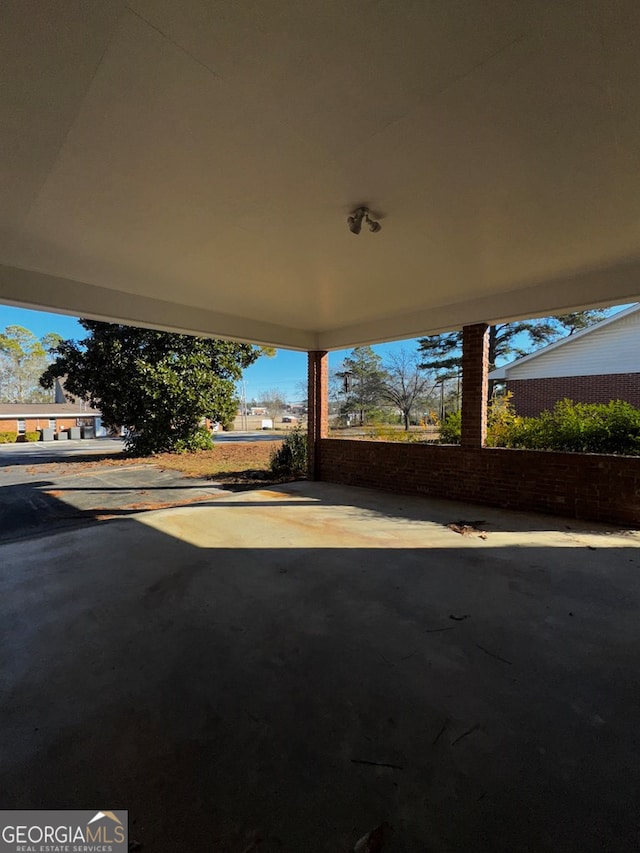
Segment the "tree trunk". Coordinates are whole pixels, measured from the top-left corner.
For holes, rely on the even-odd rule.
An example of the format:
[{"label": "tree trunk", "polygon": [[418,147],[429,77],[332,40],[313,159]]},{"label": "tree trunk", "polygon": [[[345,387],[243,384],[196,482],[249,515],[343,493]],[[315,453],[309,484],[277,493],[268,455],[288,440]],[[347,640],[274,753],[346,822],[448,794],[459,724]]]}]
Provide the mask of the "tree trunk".
[{"label": "tree trunk", "polygon": [[404,423],[404,427],[405,431],[409,431],[409,417],[410,413],[405,411],[404,413],[403,411]]}]

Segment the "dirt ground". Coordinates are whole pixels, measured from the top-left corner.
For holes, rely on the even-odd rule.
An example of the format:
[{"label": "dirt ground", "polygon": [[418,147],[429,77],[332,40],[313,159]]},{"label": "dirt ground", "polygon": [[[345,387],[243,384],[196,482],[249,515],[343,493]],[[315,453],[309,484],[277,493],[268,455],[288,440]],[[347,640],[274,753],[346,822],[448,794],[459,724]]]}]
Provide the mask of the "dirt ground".
[{"label": "dirt ground", "polygon": [[271,454],[281,446],[281,442],[236,442],[227,444],[217,444],[212,450],[191,454],[164,454],[154,457],[148,461],[162,469],[179,471],[187,476],[214,480],[224,483],[254,483],[277,482],[268,475]]},{"label": "dirt ground", "polygon": [[75,459],[68,461],[28,465],[27,474],[46,474],[54,472],[58,474],[74,473],[99,468],[120,468],[127,466],[151,465],[163,470],[179,471],[188,477],[216,480],[218,482],[244,484],[250,485],[254,483],[262,485],[277,481],[269,476],[269,464],[272,452],[281,446],[281,442],[236,442],[227,444],[219,443],[210,451],[202,451],[197,453],[175,454],[168,453],[156,455],[152,457],[124,457],[121,453],[94,459]]}]

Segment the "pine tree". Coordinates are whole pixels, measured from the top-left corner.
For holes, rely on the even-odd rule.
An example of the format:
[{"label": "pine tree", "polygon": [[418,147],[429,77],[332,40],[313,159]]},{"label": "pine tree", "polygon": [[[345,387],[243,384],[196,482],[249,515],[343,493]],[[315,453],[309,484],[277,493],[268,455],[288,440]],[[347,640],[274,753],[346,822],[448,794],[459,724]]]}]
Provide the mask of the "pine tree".
[{"label": "pine tree", "polygon": [[371,413],[380,403],[384,372],[382,368],[382,358],[369,346],[355,347],[344,360],[341,369],[336,372],[336,376],[342,381],[345,400],[341,411],[346,414],[356,412],[359,418],[360,425],[364,424],[365,416]]},{"label": "pine tree", "polygon": [[[599,310],[590,310],[545,318],[501,324],[489,327],[489,370],[494,369],[498,360],[503,360],[509,357],[520,357],[540,347],[601,320],[606,316],[606,312]],[[462,355],[462,331],[456,331],[438,335],[428,336],[419,340],[420,368],[435,371],[442,379],[454,378],[461,371]]]}]

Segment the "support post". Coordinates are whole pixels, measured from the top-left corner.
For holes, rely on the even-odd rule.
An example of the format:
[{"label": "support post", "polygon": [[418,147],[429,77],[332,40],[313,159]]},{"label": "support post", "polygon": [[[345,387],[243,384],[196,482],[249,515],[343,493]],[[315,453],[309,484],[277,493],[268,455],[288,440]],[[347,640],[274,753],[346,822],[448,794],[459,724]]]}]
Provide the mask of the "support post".
[{"label": "support post", "polygon": [[488,325],[483,323],[463,327],[462,384],[462,407],[461,446],[468,448],[482,448],[486,442],[487,418],[488,376],[489,341]]},{"label": "support post", "polygon": [[313,480],[320,479],[320,439],[328,437],[328,353],[324,351],[308,351],[308,477]]}]

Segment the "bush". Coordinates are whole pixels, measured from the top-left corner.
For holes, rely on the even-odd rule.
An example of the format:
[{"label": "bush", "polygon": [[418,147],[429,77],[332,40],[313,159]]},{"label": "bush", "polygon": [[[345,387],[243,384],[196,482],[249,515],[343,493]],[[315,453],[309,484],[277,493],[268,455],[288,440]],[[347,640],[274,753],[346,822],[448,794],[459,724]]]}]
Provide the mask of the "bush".
[{"label": "bush", "polygon": [[375,427],[369,427],[365,432],[365,436],[371,439],[394,442],[419,443],[425,441],[425,434],[421,431],[407,431],[403,428],[399,429],[391,426],[379,426]]},{"label": "bush", "polygon": [[27,431],[25,434],[25,442],[35,442],[39,441],[40,437],[40,431]]},{"label": "bush", "polygon": [[195,452],[206,450],[211,450],[213,446],[213,441],[212,436],[208,428],[204,426],[198,429],[188,438],[176,440],[174,446],[174,452],[178,453]]},{"label": "bush", "polygon": [[461,411],[449,413],[440,424],[440,443],[447,444],[460,444],[461,438]]},{"label": "bush", "polygon": [[604,404],[584,404],[565,399],[557,403],[552,411],[546,411],[534,418],[518,418],[499,446],[577,452],[634,455],[640,455],[640,410],[625,402],[617,400]]},{"label": "bush", "polygon": [[487,425],[487,436],[486,445],[492,447],[499,447],[512,446],[507,443],[512,435],[516,433],[521,426],[524,419],[516,414],[511,402],[512,394],[508,391],[504,396],[492,397],[488,404]]},{"label": "bush", "polygon": [[[576,403],[567,399],[557,402],[552,411],[545,411],[536,417],[522,417],[515,414],[509,395],[491,401],[489,406],[487,430],[487,446],[571,452],[635,455],[640,455],[640,410],[625,402],[617,400],[604,404],[592,404]],[[447,416],[440,426],[440,442],[446,444],[459,444],[461,437],[461,412],[456,412]]]},{"label": "bush", "polygon": [[307,435],[298,424],[291,430],[283,441],[281,446],[272,452],[270,462],[271,471],[276,477],[299,478],[307,475]]},{"label": "bush", "polygon": [[16,443],[18,437],[15,432],[0,432],[0,444]]}]

